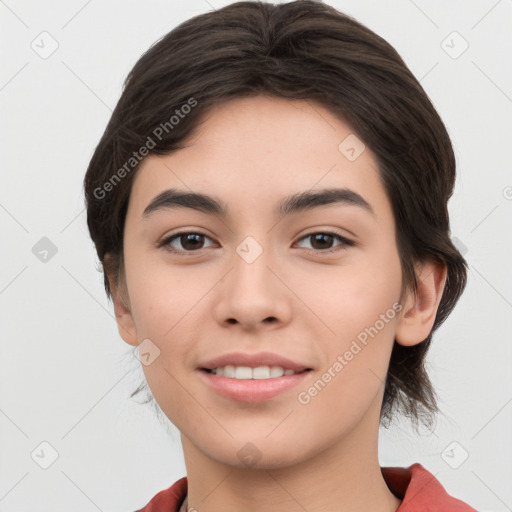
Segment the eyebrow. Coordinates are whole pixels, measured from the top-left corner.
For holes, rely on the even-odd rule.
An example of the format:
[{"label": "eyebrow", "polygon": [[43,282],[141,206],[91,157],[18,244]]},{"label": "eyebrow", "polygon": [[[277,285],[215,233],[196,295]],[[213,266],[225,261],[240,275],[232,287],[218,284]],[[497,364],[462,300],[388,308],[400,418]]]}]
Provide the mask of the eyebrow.
[{"label": "eyebrow", "polygon": [[[313,192],[309,191],[293,194],[282,199],[274,209],[274,215],[279,216],[284,216],[332,204],[340,204],[357,206],[375,216],[373,208],[359,193],[347,188],[331,188]],[[149,218],[154,212],[179,208],[189,208],[204,213],[218,215],[225,218],[229,215],[229,208],[227,204],[217,198],[201,193],[189,192],[172,188],[162,192],[151,201],[142,214],[142,218]]]}]

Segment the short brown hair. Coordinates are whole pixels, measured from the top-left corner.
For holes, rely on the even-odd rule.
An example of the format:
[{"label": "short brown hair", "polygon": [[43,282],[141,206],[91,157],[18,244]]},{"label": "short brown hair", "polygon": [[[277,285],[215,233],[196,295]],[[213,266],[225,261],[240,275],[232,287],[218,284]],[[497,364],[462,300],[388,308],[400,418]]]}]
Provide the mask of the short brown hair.
[{"label": "short brown hair", "polygon": [[[192,18],[179,25],[157,42],[138,60],[125,81],[123,92],[88,167],[84,182],[88,227],[104,270],[104,283],[107,294],[111,298],[108,276],[123,282],[123,232],[130,191],[138,166],[134,156],[144,147],[150,147],[149,153],[163,155],[181,147],[210,107],[231,99],[265,94],[283,98],[317,101],[345,121],[376,155],[381,178],[393,208],[397,231],[397,244],[403,273],[402,288],[416,290],[415,262],[431,259],[447,265],[447,279],[432,331],[422,343],[408,347],[394,343],[385,389],[380,420],[391,420],[396,409],[412,419],[429,423],[437,409],[435,394],[425,368],[425,358],[433,333],[452,311],[466,284],[467,263],[451,241],[447,203],[453,192],[455,177],[455,157],[447,130],[424,90],[393,47],[361,23],[329,6],[315,0],[298,0],[285,4],[275,5],[254,1],[242,1]],[[173,123],[185,105],[192,105],[191,99],[196,103]]]}]

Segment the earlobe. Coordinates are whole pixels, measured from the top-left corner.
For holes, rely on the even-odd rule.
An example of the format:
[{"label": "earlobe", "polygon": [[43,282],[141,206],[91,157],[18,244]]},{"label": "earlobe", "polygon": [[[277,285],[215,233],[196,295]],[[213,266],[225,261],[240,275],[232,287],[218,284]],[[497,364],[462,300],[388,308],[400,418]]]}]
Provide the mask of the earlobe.
[{"label": "earlobe", "polygon": [[397,324],[397,330],[395,336],[396,342],[404,346],[410,346],[418,344],[425,340],[430,334],[435,321],[436,315],[443,293],[447,275],[447,269],[446,264],[429,260],[418,264],[416,272],[417,280],[417,290],[415,294],[412,290],[407,293],[402,312]]},{"label": "earlobe", "polygon": [[124,277],[119,277],[122,282],[119,287],[113,277],[110,275],[108,276],[117,325],[119,333],[123,340],[130,345],[137,346],[138,342],[135,325],[131,311],[126,286],[124,283]]}]

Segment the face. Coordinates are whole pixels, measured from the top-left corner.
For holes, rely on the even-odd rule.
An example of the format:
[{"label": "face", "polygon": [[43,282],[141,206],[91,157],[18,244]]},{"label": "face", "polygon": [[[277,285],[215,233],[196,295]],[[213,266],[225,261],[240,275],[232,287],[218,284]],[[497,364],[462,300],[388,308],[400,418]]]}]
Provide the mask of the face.
[{"label": "face", "polygon": [[[350,127],[317,103],[262,97],[231,100],[212,109],[186,147],[167,156],[149,156],[143,161],[134,181],[126,219],[124,241],[125,272],[129,309],[120,319],[124,339],[146,353],[145,376],[159,406],[182,433],[188,447],[220,463],[241,467],[249,461],[255,467],[275,468],[297,463],[377,431],[385,378],[400,313],[401,272],[392,210],[378,174],[375,156],[356,137]],[[204,194],[216,202],[184,200],[165,192],[171,189],[182,194]],[[339,192],[292,201],[289,196],[316,194],[332,189]],[[219,376],[207,371],[220,366]]]}]

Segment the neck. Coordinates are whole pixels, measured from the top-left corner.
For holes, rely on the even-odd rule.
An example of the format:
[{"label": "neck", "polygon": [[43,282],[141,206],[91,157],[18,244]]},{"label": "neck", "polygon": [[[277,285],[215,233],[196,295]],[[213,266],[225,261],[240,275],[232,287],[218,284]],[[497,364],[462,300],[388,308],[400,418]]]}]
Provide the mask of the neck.
[{"label": "neck", "polygon": [[243,510],[247,512],[271,512],[277,509],[314,512],[337,511],[363,512],[369,510],[376,512],[395,512],[401,501],[388,489],[379,467],[377,446],[378,428],[370,426],[375,422],[362,421],[350,434],[311,457],[302,458],[300,462],[285,467],[267,464],[268,468],[240,468],[214,460],[196,448],[188,438],[182,435],[188,483],[187,507],[202,512],[217,512],[221,510]]}]

